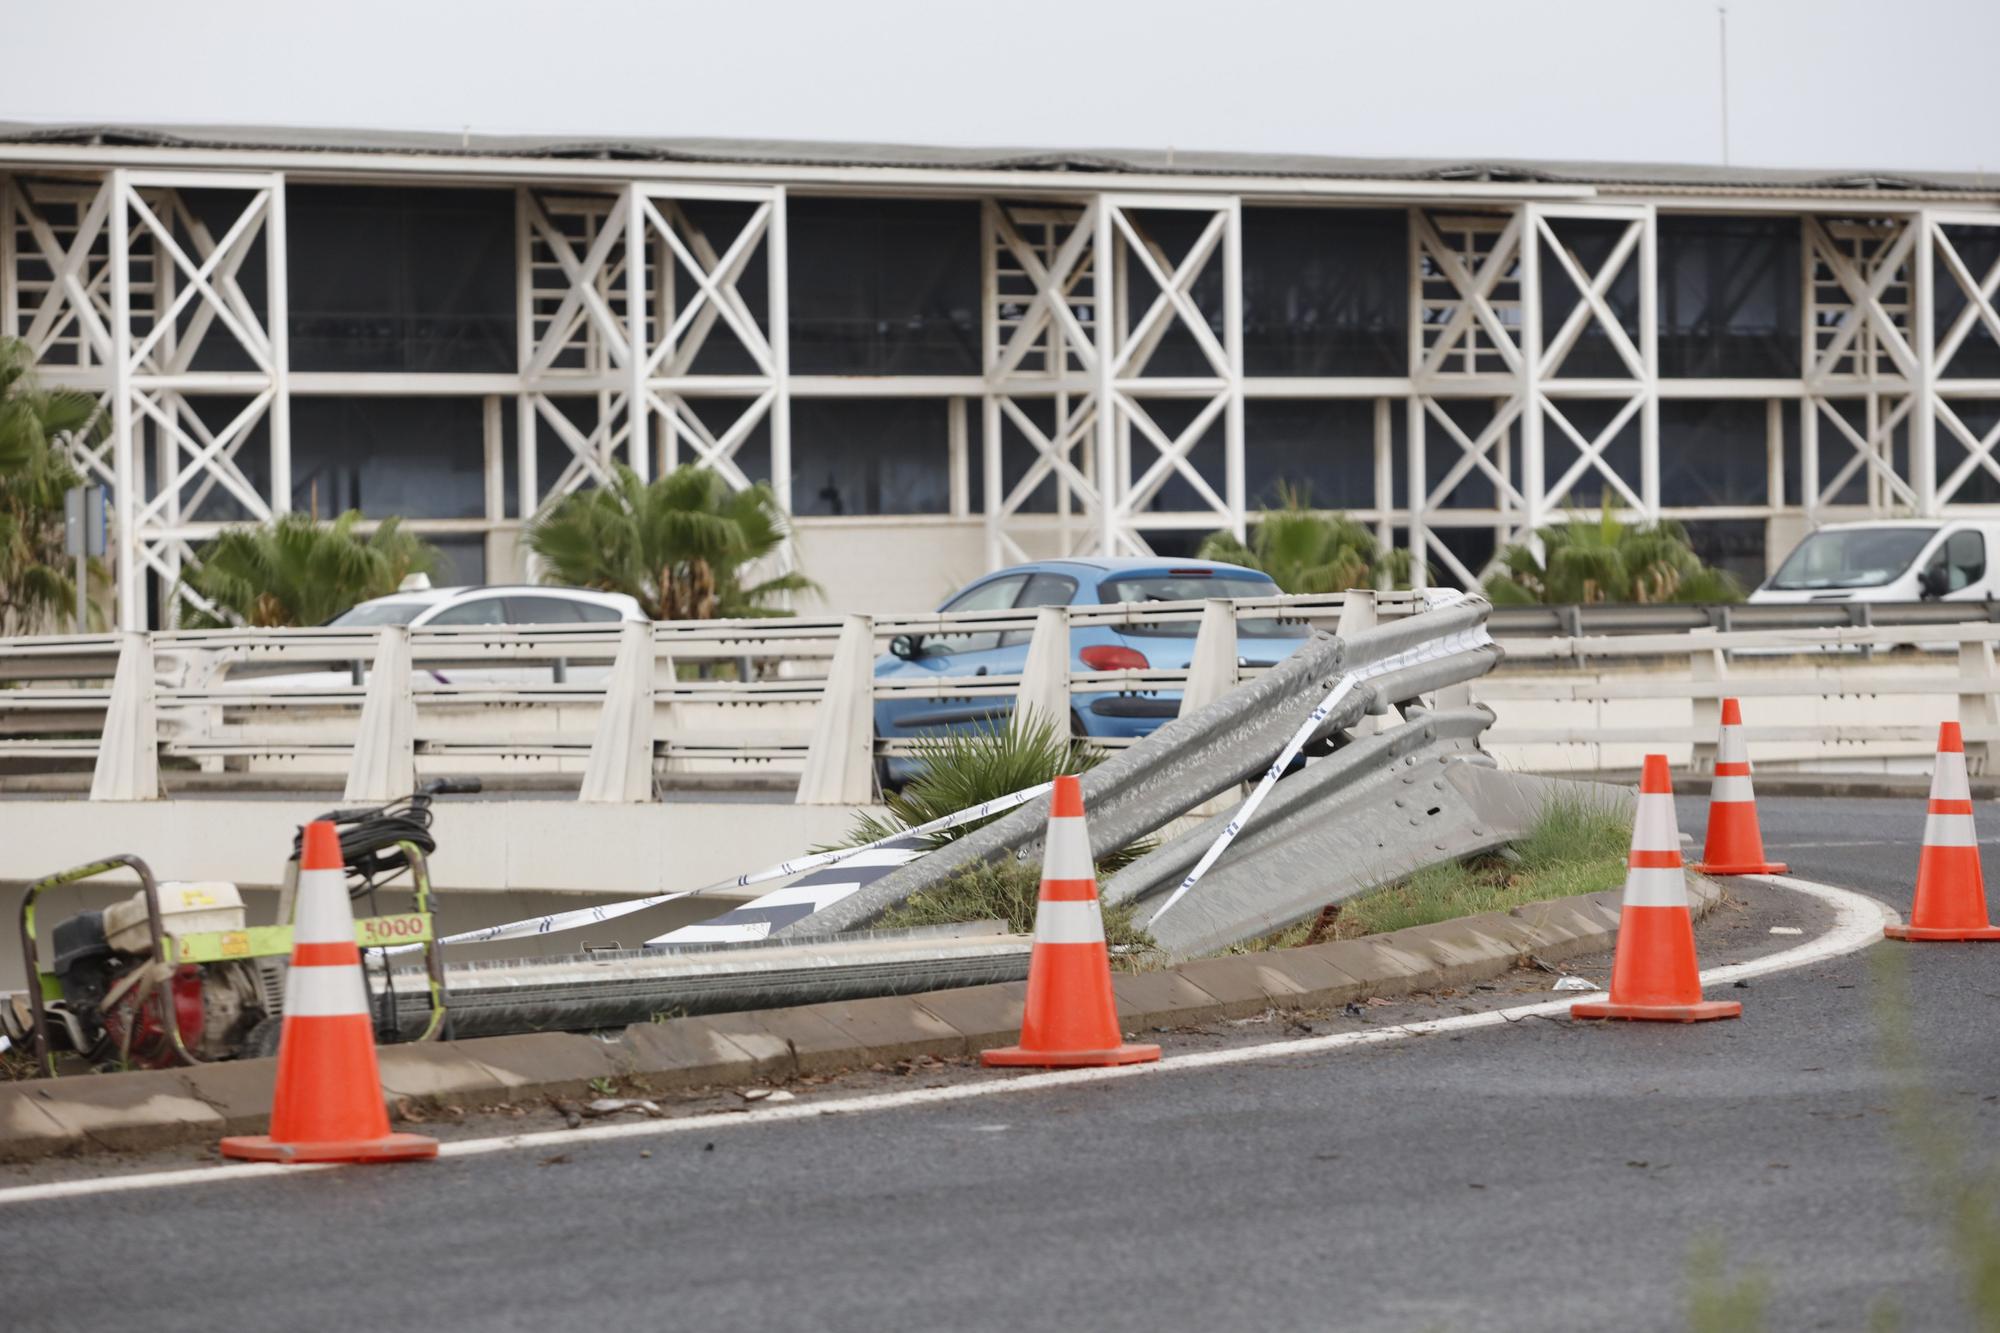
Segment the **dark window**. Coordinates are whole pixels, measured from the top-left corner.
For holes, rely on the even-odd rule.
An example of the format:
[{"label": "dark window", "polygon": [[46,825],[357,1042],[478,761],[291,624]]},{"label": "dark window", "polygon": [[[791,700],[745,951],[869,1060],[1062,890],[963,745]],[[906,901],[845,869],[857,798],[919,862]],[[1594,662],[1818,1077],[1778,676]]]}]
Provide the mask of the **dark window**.
[{"label": "dark window", "polygon": [[1663,214],[1658,221],[1659,318],[1658,357],[1662,377],[1797,377],[1801,372],[1801,231],[1797,218],[1725,217]]},{"label": "dark window", "polygon": [[507,599],[508,623],[529,625],[578,623],[581,618],[578,613],[581,603],[554,597],[513,596]]},{"label": "dark window", "polygon": [[980,246],[979,204],[968,201],[796,198],[788,202],[790,366],[793,374],[975,374],[979,372]]},{"label": "dark window", "polygon": [[939,399],[798,399],[791,405],[794,513],[801,515],[945,514],[950,510],[947,400]]},{"label": "dark window", "polygon": [[511,191],[295,185],[287,190],[290,361],[293,370],[364,371],[507,372],[516,368],[514,199]]},{"label": "dark window", "polygon": [[617,608],[592,602],[574,602],[569,604],[576,613],[576,618],[585,623],[607,623],[623,621],[624,616]]},{"label": "dark window", "polygon": [[[1025,608],[1037,608],[1045,606],[1067,606],[1073,601],[1078,585],[1077,580],[1067,576],[1037,572],[1031,576],[1016,605]],[[1008,631],[1001,639],[1002,646],[1011,646],[1029,642],[1032,638],[1032,630]]]},{"label": "dark window", "polygon": [[508,623],[505,599],[497,597],[483,597],[449,607],[427,623],[427,626],[460,626],[501,624]]},{"label": "dark window", "polygon": [[[990,580],[963,591],[943,609],[953,612],[996,611],[1012,608],[1027,579],[1026,575],[1016,574]],[[934,635],[925,637],[921,645],[925,656],[951,655],[990,650],[999,646],[1002,635],[996,631],[990,632]]]},{"label": "dark window", "polygon": [[1942,567],[1946,576],[1945,593],[1954,593],[1976,584],[1985,576],[1984,542],[1980,532],[1970,529],[1961,529],[1950,534],[1931,561],[1932,568]]}]

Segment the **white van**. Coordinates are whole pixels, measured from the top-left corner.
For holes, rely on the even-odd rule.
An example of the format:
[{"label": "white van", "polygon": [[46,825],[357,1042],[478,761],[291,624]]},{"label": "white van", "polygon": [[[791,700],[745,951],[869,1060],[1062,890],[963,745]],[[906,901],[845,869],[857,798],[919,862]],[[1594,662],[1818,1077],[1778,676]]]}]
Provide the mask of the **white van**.
[{"label": "white van", "polygon": [[2000,597],[2000,520],[1971,519],[1877,520],[1824,525],[1805,537],[1777,569],[1747,600],[1753,604],[1796,604],[1834,602],[1913,602],[1921,600],[1981,601]]}]

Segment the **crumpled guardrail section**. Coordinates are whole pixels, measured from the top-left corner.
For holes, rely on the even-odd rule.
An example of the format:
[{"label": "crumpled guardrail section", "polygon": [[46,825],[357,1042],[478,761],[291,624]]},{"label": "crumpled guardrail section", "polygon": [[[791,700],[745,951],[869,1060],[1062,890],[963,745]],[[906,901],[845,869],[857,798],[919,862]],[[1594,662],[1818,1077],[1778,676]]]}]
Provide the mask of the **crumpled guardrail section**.
[{"label": "crumpled guardrail section", "polygon": [[[1490,607],[1482,597],[1466,598],[1349,636],[1320,635],[1280,665],[1194,713],[1177,719],[1082,776],[1094,856],[1127,845],[1266,769],[1311,712],[1328,698],[1344,675],[1409,654],[1411,663],[1347,692],[1309,734],[1309,746],[1356,725],[1363,716],[1484,675],[1498,661],[1500,649],[1473,633],[1483,626]],[[1008,855],[1037,856],[1047,819],[1047,799],[1040,799],[781,931],[779,935],[831,933],[861,927],[913,893],[943,881],[962,867]],[[1419,649],[1464,635],[1464,649],[1418,661]]]}]

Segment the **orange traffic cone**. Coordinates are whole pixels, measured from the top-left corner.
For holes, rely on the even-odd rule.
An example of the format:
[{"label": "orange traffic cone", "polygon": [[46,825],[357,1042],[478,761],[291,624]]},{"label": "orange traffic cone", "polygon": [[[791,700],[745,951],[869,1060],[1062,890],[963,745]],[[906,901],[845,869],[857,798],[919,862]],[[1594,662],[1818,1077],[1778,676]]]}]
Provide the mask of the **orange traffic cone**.
[{"label": "orange traffic cone", "polygon": [[1722,701],[1721,721],[1703,858],[1694,868],[1705,875],[1783,874],[1788,865],[1765,861],[1738,699],[1728,697]]},{"label": "orange traffic cone", "polygon": [[1027,997],[1019,1046],[984,1050],[981,1063],[990,1066],[1102,1066],[1141,1063],[1160,1059],[1159,1045],[1124,1044],[1117,1013],[1079,780],[1068,775],[1055,778],[1029,972]]},{"label": "orange traffic cone", "polygon": [[299,872],[294,944],[286,990],[273,1112],[268,1135],[225,1137],[219,1146],[226,1157],[285,1163],[384,1161],[435,1157],[439,1146],[433,1138],[390,1131],[379,1077],[369,1006],[335,825],[318,820],[306,826]]},{"label": "orange traffic cone", "polygon": [[2000,939],[2000,928],[1989,923],[1960,723],[1952,721],[1942,723],[1928,806],[1928,812],[1910,924],[1885,927],[1887,937],[1908,940],[1955,941]]},{"label": "orange traffic cone", "polygon": [[1644,763],[1608,1000],[1582,1002],[1571,1007],[1572,1018],[1611,1018],[1686,1022],[1739,1016],[1741,1003],[1702,1000],[1692,923],[1667,761],[1663,755],[1647,755]]}]

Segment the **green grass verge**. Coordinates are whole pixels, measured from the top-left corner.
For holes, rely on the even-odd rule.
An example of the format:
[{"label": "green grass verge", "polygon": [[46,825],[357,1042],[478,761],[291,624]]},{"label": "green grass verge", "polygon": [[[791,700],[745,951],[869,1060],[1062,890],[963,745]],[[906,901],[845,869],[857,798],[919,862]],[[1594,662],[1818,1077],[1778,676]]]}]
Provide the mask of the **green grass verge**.
[{"label": "green grass verge", "polygon": [[1614,807],[1565,796],[1551,801],[1525,836],[1500,852],[1424,867],[1404,879],[1343,904],[1330,905],[1318,918],[1296,924],[1253,947],[1276,948],[1375,934],[1487,912],[1504,911],[1530,902],[1580,895],[1617,887],[1622,883],[1632,828],[1628,816]]}]

